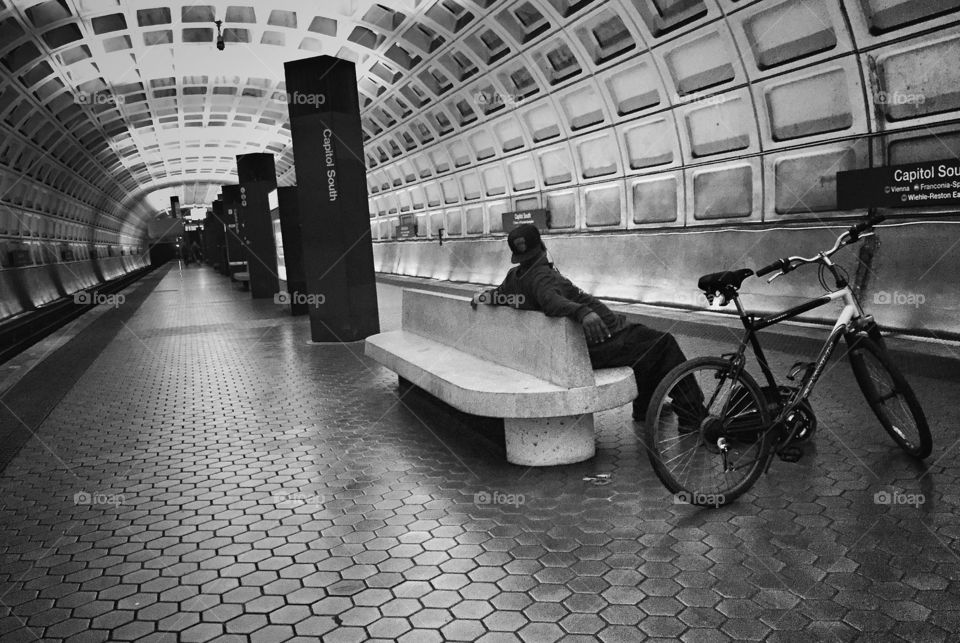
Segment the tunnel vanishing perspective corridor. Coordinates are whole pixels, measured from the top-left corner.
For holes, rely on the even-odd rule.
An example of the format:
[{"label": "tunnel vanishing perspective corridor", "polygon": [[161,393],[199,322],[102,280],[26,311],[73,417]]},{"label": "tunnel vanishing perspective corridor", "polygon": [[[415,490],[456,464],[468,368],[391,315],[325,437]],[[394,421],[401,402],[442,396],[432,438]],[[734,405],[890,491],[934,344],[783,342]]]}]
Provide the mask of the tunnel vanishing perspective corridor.
[{"label": "tunnel vanishing perspective corridor", "polygon": [[[504,463],[501,436],[477,431],[412,399],[398,398],[395,375],[364,357],[358,345],[308,346],[309,329],[272,302],[255,302],[207,268],[171,269],[149,277],[128,296],[133,307],[119,324],[102,317],[71,342],[103,345],[102,353],[77,358],[69,342],[49,360],[85,359],[82,377],[67,388],[0,479],[0,629],[2,640],[151,641],[251,640],[400,641],[713,640],[952,640],[958,627],[958,467],[953,456],[957,376],[920,363],[909,372],[934,428],[935,451],[924,468],[896,448],[870,414],[844,362],[833,363],[814,401],[821,425],[815,445],[797,465],[777,461],[751,492],[726,508],[703,510],[674,502],[653,475],[626,407],[597,415],[598,456],[582,464],[533,470]],[[687,354],[704,354],[733,336],[721,328],[706,336],[689,323],[671,324]],[[398,287],[381,283],[382,327],[398,327]],[[778,373],[796,359],[789,338],[770,343]],[[30,392],[12,388],[1,398],[17,414]]]},{"label": "tunnel vanishing perspective corridor", "polygon": [[[485,642],[960,641],[960,414],[960,65],[960,0],[14,0],[0,0],[0,642],[480,641]],[[708,311],[700,276],[738,270],[743,305],[757,315],[780,313],[849,286],[867,315],[850,326],[882,340],[918,396],[932,431],[933,453],[915,460],[898,448],[863,398],[842,341],[810,398],[819,426],[797,463],[774,457],[769,471],[730,505],[701,509],[656,477],[643,424],[631,417],[633,375],[593,369],[580,331],[598,332],[581,304],[588,292],[630,320],[673,335],[687,357],[730,355],[743,331],[731,305]],[[531,223],[549,261],[576,286],[581,303],[566,319],[529,318],[539,312],[466,307],[475,290],[500,284],[512,263],[507,234]],[[777,381],[811,365],[841,310],[835,301],[760,333]],[[698,426],[671,399],[681,443],[717,456],[732,435],[713,412]],[[856,243],[838,250],[833,276],[806,266],[772,282],[773,272],[823,251],[857,224]]]}]

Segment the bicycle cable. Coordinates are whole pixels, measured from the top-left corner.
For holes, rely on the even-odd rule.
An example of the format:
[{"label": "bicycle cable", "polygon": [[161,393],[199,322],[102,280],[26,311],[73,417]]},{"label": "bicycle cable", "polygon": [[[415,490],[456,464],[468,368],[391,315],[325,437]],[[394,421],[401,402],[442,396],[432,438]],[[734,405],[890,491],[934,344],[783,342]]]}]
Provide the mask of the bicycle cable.
[{"label": "bicycle cable", "polygon": [[[825,292],[832,292],[833,289],[831,289],[827,282],[826,267],[823,263],[818,265],[818,279],[821,286]],[[848,273],[842,265],[834,264],[835,268],[840,275],[843,281],[849,283],[849,277]]]}]

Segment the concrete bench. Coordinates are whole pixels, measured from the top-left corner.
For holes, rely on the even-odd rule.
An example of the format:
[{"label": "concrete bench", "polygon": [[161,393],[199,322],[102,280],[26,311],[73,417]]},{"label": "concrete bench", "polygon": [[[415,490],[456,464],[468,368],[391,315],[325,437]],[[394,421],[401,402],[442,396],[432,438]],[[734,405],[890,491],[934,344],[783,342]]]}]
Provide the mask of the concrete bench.
[{"label": "concrete bench", "polygon": [[233,273],[232,277],[233,281],[237,282],[243,290],[249,289],[250,276],[248,271],[242,271]]},{"label": "concrete bench", "polygon": [[542,312],[483,305],[473,311],[465,297],[404,288],[402,307],[402,329],[367,337],[365,354],[452,407],[469,414],[504,419],[507,460],[514,464],[536,466],[567,464],[590,459],[595,453],[594,412],[614,408],[632,401],[638,393],[632,368],[592,369],[582,328],[570,319],[546,317]]}]

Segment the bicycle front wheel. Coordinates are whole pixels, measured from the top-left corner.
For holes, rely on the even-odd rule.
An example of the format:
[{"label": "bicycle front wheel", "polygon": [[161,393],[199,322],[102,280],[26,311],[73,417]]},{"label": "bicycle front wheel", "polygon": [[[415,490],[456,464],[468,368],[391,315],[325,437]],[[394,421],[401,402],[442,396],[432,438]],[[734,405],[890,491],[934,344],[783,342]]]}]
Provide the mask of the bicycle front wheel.
[{"label": "bicycle front wheel", "polygon": [[886,431],[907,454],[917,458],[926,458],[932,452],[932,440],[924,412],[910,385],[891,360],[888,353],[867,337],[860,335],[849,341],[850,346],[849,359],[858,384],[872,410]]},{"label": "bicycle front wheel", "polygon": [[675,496],[675,502],[707,506],[719,506],[729,503],[749,489],[763,471],[771,446],[767,400],[753,378],[744,371],[734,374],[730,362],[720,358],[705,357],[687,361],[670,371],[655,390],[647,411],[644,441],[652,465],[659,479]]}]

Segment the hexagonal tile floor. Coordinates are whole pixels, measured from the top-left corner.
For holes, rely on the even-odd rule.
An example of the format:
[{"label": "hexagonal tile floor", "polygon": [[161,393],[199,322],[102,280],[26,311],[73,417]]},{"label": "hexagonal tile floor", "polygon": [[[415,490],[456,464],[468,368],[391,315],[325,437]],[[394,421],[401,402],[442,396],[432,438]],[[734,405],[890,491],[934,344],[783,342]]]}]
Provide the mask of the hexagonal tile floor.
[{"label": "hexagonal tile floor", "polygon": [[[957,512],[956,379],[929,372],[909,373],[934,426],[935,450],[925,466],[913,463],[886,437],[858,393],[844,363],[831,366],[814,399],[821,425],[814,445],[797,465],[778,461],[754,489],[731,506],[711,511],[673,503],[645,460],[626,407],[598,415],[598,455],[587,464],[534,470],[507,465],[497,435],[469,429],[458,420],[397,397],[397,376],[362,356],[362,345],[310,346],[308,323],[269,301],[252,301],[209,268],[169,271],[142,304],[126,318],[77,383],[69,388],[0,478],[0,633],[3,641],[365,641],[532,641],[955,640],[960,627],[960,519]],[[682,323],[674,328],[688,355],[718,353],[730,338],[687,335]],[[397,288],[380,286],[385,329],[398,324]],[[786,347],[771,357],[781,373],[795,360]],[[876,494],[885,492],[904,503],[878,504]]]}]

